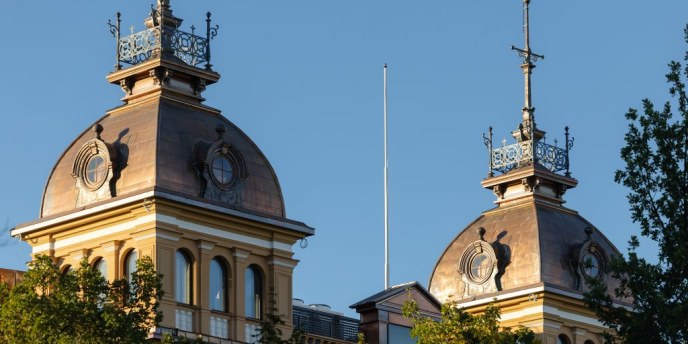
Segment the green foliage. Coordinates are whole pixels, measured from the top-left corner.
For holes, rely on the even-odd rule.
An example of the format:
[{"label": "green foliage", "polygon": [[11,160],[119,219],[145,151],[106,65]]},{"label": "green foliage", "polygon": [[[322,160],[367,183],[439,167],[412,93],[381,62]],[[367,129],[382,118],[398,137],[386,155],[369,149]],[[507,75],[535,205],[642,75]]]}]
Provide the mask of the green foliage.
[{"label": "green foliage", "polygon": [[147,256],[137,262],[137,269],[130,283],[125,280],[118,280],[109,285],[97,270],[91,268],[86,260],[82,260],[79,269],[62,274],[48,256],[39,256],[31,262],[22,282],[10,291],[5,287],[0,287],[0,343],[53,344],[139,343],[144,342],[150,328],[157,325],[162,319],[156,300],[162,296],[161,283],[161,276],[155,272],[151,259]]},{"label": "green foliage", "polygon": [[411,336],[417,339],[417,344],[517,344],[523,344],[538,343],[533,332],[529,328],[521,327],[514,331],[509,328],[500,328],[499,324],[500,314],[500,309],[491,303],[483,314],[475,316],[468,313],[451,302],[444,304],[441,309],[441,319],[437,321],[422,315],[415,300],[408,299],[403,306],[403,313],[404,317],[411,320],[413,324],[411,331]]},{"label": "green foliage", "polygon": [[205,342],[201,339],[203,338],[197,338],[193,340],[186,338],[175,338],[174,337],[167,333],[162,336],[161,344],[205,344]]},{"label": "green foliage", "polygon": [[266,314],[261,322],[260,332],[253,336],[259,338],[259,343],[264,344],[305,344],[305,338],[299,330],[295,329],[289,339],[285,340],[282,339],[283,333],[279,326],[286,324],[280,315],[279,315],[273,298],[270,303],[271,303],[270,311]]},{"label": "green foliage", "polygon": [[[621,156],[626,165],[625,169],[616,172],[615,181],[629,188],[628,199],[633,221],[639,224],[642,235],[656,242],[659,248],[657,263],[651,263],[637,255],[639,240],[634,236],[630,239],[627,257],[615,257],[610,264],[612,276],[620,281],[620,286],[613,292],[616,298],[632,298],[633,312],[614,307],[611,296],[607,294],[605,284],[600,281],[591,281],[592,290],[586,296],[585,301],[596,312],[603,322],[617,333],[617,339],[626,343],[688,343],[688,228],[688,99],[686,92],[684,78],[688,77],[688,69],[677,62],[670,62],[667,80],[670,85],[669,92],[675,104],[668,100],[660,110],[648,99],[643,100],[643,114],[634,109],[629,109],[626,117],[630,122],[625,138],[626,146],[621,149]],[[688,25],[685,30],[685,38],[688,43]],[[613,342],[614,338],[607,336],[609,342]],[[683,60],[688,61],[688,52]]]}]

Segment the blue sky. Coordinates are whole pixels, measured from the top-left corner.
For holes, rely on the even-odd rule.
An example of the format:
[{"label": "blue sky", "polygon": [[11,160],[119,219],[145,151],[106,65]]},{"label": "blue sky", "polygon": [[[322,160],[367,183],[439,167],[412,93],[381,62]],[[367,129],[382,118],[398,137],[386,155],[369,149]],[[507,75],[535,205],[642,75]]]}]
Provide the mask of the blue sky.
[{"label": "blue sky", "polygon": [[[185,19],[184,28],[203,25],[207,9],[221,29],[213,44],[213,65],[223,78],[205,92],[206,104],[218,108],[254,140],[273,164],[283,189],[288,217],[317,228],[306,249],[295,247],[295,257],[301,261],[294,275],[294,295],[310,303],[325,303],[352,316],[347,306],[383,288],[383,227],[382,64],[389,63],[391,284],[417,280],[426,286],[435,263],[449,242],[483,211],[492,208],[494,196],[479,185],[487,172],[487,154],[480,135],[493,125],[496,143],[518,125],[523,99],[521,61],[509,47],[522,45],[521,1],[398,0],[194,1],[172,0],[174,14]],[[564,126],[569,126],[576,143],[571,155],[571,171],[581,184],[566,194],[567,206],[579,211],[624,252],[629,236],[639,230],[629,219],[626,190],[613,182],[613,171],[623,167],[619,154],[627,124],[623,116],[629,107],[638,107],[645,96],[660,104],[669,99],[665,77],[668,61],[684,57],[683,29],[687,21],[688,2],[681,0],[533,1],[531,7],[531,47],[547,59],[539,62],[533,77],[533,98],[538,126],[547,131],[549,140],[562,139]],[[37,218],[44,183],[55,161],[74,138],[107,110],[120,105],[121,89],[104,81],[114,64],[114,41],[105,24],[119,10],[123,15],[123,27],[140,29],[152,1],[46,1],[0,0],[0,16],[2,81],[0,85],[1,118],[0,221],[10,227]],[[0,249],[0,266],[22,269],[30,254],[26,245],[4,237],[8,244]],[[644,242],[641,255],[656,256],[656,248]]]}]

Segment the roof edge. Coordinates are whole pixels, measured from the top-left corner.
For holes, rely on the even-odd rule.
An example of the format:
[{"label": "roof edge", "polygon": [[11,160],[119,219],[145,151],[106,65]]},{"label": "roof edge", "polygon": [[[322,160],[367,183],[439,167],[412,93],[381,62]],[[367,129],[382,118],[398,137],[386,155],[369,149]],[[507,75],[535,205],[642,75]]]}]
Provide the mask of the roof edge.
[{"label": "roof edge", "polygon": [[48,218],[20,224],[10,231],[10,236],[16,236],[30,233],[44,228],[50,226],[92,215],[92,214],[139,201],[152,197],[157,197],[197,207],[201,207],[215,211],[224,214],[238,217],[295,231],[310,236],[315,234],[315,229],[301,222],[287,219],[278,219],[252,213],[245,212],[184,197],[160,190],[150,189],[148,191],[130,196],[117,200],[89,207],[84,207],[72,212],[65,213]]}]

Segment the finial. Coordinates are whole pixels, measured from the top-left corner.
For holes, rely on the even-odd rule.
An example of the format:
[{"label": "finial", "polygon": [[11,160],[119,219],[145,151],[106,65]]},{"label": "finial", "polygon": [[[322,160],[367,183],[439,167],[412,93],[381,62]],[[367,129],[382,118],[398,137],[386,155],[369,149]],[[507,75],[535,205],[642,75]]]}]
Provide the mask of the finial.
[{"label": "finial", "polygon": [[592,227],[588,226],[586,227],[585,227],[584,231],[586,235],[586,237],[588,241],[591,240],[591,237],[594,231]]},{"label": "finial", "polygon": [[480,239],[481,241],[485,241],[484,238],[484,234],[485,236],[486,231],[483,227],[479,227],[477,231],[478,235],[479,233]]},{"label": "finial", "polygon": [[494,176],[493,169],[492,153],[493,147],[492,148],[493,132],[493,128],[490,126],[488,130],[488,135],[486,136],[483,132],[483,137],[484,143],[487,148],[488,152],[488,159],[489,165],[488,174],[488,178]]},{"label": "finial", "polygon": [[101,124],[95,124],[93,128],[93,129],[96,134],[96,139],[100,140],[102,141],[101,137],[101,133],[102,133],[104,128],[103,127]]},{"label": "finial", "polygon": [[226,129],[225,125],[222,124],[218,124],[215,129],[218,135],[218,140],[222,140],[226,131]]},{"label": "finial", "polygon": [[535,132],[534,111],[534,107],[532,106],[531,85],[531,77],[532,71],[535,67],[534,63],[539,59],[544,59],[543,55],[536,54],[532,52],[530,47],[529,26],[529,6],[530,0],[523,0],[523,27],[525,44],[523,50],[512,45],[512,50],[516,50],[520,56],[524,59],[521,68],[523,69],[525,81],[524,86],[525,90],[524,97],[523,117],[522,122],[531,138]]},{"label": "finial", "polygon": [[111,33],[115,38],[116,44],[116,59],[115,70],[119,70],[123,67],[120,63],[120,52],[119,45],[121,33],[121,13],[117,11],[116,16],[116,22],[112,23],[109,19],[107,24]]}]

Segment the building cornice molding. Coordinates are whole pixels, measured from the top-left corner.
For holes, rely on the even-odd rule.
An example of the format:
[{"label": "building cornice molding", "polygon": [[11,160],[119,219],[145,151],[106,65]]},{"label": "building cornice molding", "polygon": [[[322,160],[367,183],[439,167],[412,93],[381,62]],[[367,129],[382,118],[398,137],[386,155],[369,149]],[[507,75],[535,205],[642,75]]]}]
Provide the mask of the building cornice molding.
[{"label": "building cornice molding", "polygon": [[302,235],[309,236],[315,233],[314,229],[305,225],[295,223],[244,212],[219,206],[156,190],[150,191],[127,197],[56,217],[31,223],[22,224],[11,230],[9,235],[22,237],[31,233],[68,222],[91,216],[97,213],[103,212],[144,201],[151,198],[158,198],[167,200],[216,212],[221,214],[228,215],[301,233]]}]

